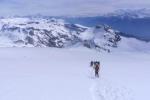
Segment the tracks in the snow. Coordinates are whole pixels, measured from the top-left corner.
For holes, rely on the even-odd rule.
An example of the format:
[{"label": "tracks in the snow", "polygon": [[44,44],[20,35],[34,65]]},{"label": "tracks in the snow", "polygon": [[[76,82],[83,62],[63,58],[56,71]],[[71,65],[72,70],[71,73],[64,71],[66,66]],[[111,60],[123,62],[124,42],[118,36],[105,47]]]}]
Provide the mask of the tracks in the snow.
[{"label": "tracks in the snow", "polygon": [[91,80],[93,81],[91,86],[90,89],[91,94],[92,98],[92,100],[134,100],[132,97],[132,96],[128,89],[121,86],[118,86],[118,84],[116,85],[111,82],[107,81],[106,79],[100,78],[96,78]]}]

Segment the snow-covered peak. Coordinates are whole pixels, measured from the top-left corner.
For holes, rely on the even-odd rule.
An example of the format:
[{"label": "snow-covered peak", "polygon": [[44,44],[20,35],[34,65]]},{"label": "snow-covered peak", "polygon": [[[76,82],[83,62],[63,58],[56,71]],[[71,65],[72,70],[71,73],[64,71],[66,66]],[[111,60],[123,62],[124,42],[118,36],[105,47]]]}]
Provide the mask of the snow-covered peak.
[{"label": "snow-covered peak", "polygon": [[[77,24],[71,24],[64,21],[64,20],[52,18],[32,18],[24,17],[20,18],[6,18],[0,19],[0,47],[52,47],[61,48],[79,46],[83,46],[92,49],[100,51],[105,51],[109,52],[114,49],[112,48],[127,48],[128,50],[128,47],[137,49],[138,48],[129,44],[140,44],[144,43],[139,40],[135,40],[138,42],[132,41],[135,39],[126,38],[122,36],[120,36],[121,32],[117,31],[106,25],[99,25],[92,27],[88,27]],[[147,43],[143,44],[147,46]]]},{"label": "snow-covered peak", "polygon": [[93,27],[87,27],[77,24],[73,24],[67,23],[64,21],[60,19],[50,18],[52,19],[40,18],[26,18],[22,17],[24,18],[6,18],[0,19],[0,38],[1,38],[0,42],[0,46],[7,47],[14,47],[12,46],[19,47],[57,47],[59,48],[71,46],[78,44],[80,44],[80,46],[84,46],[86,47],[95,49],[100,50],[110,51],[111,46],[112,47],[117,47],[117,42],[121,40],[119,36],[115,31],[108,27],[104,25],[100,25]]},{"label": "snow-covered peak", "polygon": [[134,18],[141,18],[150,17],[150,9],[146,9],[145,8],[141,9],[120,9],[110,13],[104,15],[107,17],[111,16],[125,18],[123,17]]}]

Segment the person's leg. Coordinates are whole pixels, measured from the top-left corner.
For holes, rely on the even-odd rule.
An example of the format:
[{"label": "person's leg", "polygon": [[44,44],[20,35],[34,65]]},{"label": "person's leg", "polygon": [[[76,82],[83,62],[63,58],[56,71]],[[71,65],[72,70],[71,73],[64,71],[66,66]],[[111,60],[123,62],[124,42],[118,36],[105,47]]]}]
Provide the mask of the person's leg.
[{"label": "person's leg", "polygon": [[95,77],[97,77],[97,71],[95,71]]},{"label": "person's leg", "polygon": [[97,77],[99,77],[99,73],[97,71]]},{"label": "person's leg", "polygon": [[99,75],[98,71],[95,71],[95,77],[99,77]]}]

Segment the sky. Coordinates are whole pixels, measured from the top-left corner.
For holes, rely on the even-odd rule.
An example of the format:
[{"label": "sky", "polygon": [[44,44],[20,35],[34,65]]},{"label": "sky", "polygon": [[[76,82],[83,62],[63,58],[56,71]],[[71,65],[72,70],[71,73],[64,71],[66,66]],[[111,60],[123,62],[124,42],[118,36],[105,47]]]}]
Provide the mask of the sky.
[{"label": "sky", "polygon": [[0,16],[9,16],[20,15],[18,16],[33,15],[39,14],[43,15],[56,16],[72,16],[93,15],[97,15],[109,13],[115,11],[119,9],[135,9],[150,8],[150,0],[0,0]]}]

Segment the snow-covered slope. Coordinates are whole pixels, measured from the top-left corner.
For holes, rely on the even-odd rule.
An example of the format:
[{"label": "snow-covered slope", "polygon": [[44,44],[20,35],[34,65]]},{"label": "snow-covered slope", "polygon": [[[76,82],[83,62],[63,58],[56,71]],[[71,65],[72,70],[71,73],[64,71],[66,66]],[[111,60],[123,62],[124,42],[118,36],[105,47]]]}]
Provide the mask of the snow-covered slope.
[{"label": "snow-covered slope", "polygon": [[137,39],[133,38],[121,37],[121,40],[118,44],[118,48],[114,50],[117,51],[123,51],[138,52],[149,52],[150,50],[150,42],[141,41]]},{"label": "snow-covered slope", "polygon": [[[1,79],[0,86],[0,100],[149,100],[150,86],[149,87],[150,81],[149,77],[150,75],[150,67],[149,69],[150,61],[149,63],[150,57],[150,53],[145,53],[137,52],[139,53],[131,52],[127,53],[123,52],[111,53],[104,53],[102,54],[99,52],[85,48],[55,49],[57,48],[0,48],[0,81]],[[97,60],[101,61],[100,78],[95,78],[93,70],[89,65],[91,60]]]}]

